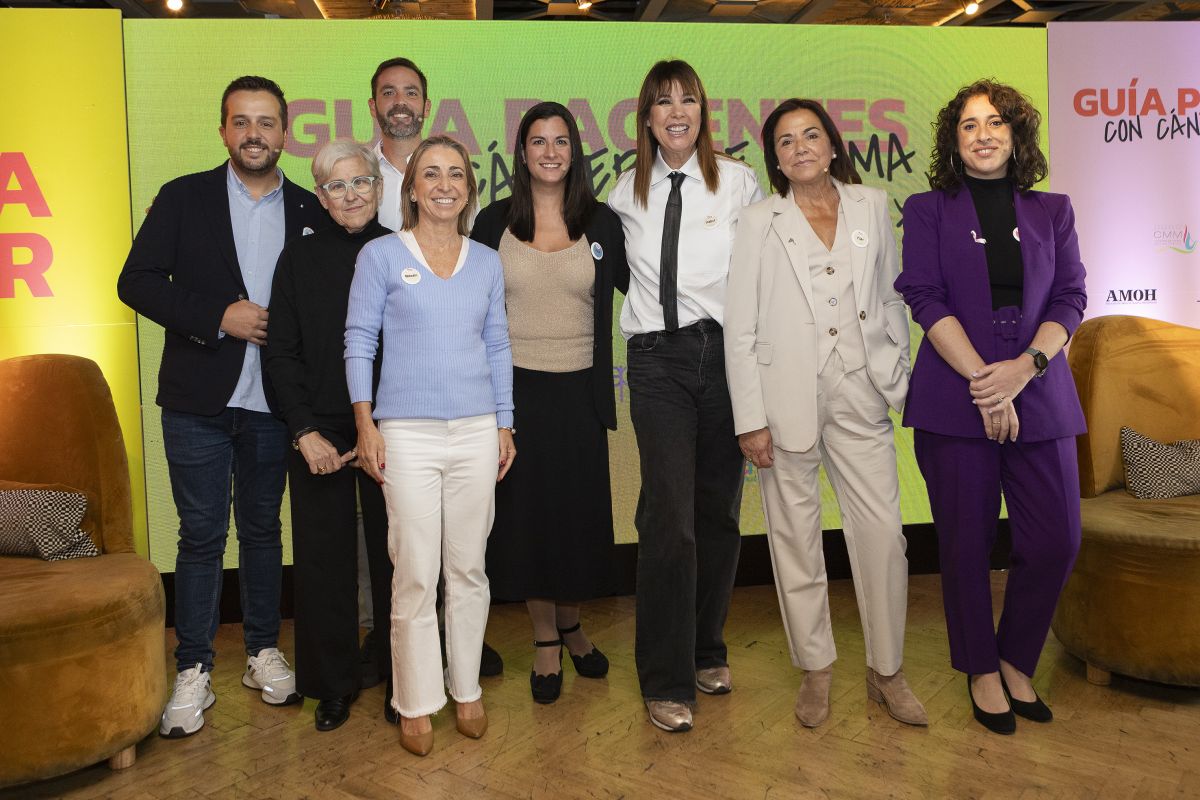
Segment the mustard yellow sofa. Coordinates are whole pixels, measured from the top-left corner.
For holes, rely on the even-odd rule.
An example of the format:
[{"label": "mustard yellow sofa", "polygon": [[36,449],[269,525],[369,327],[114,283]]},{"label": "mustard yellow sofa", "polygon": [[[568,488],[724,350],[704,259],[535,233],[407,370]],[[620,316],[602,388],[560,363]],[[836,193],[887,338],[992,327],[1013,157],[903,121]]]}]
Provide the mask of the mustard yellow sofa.
[{"label": "mustard yellow sofa", "polygon": [[1164,500],[1138,499],[1126,491],[1119,429],[1125,425],[1160,442],[1200,438],[1200,330],[1155,320],[1126,316],[1108,316],[1088,320],[1077,331],[1069,351],[1069,361],[1087,420],[1088,433],[1078,438],[1083,532],[1081,550],[1053,621],[1053,631],[1068,651],[1086,662],[1088,680],[1107,685],[1113,673],[1177,685],[1200,686],[1200,495]]},{"label": "mustard yellow sofa", "polygon": [[108,759],[113,769],[133,765],[136,743],[154,730],[166,695],[164,599],[160,574],[146,559],[134,553],[130,481],[124,445],[109,388],[95,362],[67,355],[38,355],[0,361],[0,480],[31,485],[62,484],[84,493],[89,501],[83,525],[101,552],[101,556],[49,562],[34,557],[0,556],[0,788],[63,774]]}]

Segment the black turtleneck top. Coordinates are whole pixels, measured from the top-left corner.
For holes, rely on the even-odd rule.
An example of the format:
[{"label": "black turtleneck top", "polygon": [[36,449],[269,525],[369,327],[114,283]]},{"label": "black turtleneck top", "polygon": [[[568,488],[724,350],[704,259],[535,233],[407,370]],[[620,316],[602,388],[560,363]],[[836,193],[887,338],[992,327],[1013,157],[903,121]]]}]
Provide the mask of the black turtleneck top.
[{"label": "black turtleneck top", "polygon": [[[352,234],[335,224],[309,235],[291,240],[282,252],[274,274],[268,321],[267,344],[263,351],[263,365],[276,394],[277,407],[293,437],[305,429],[318,428],[328,439],[331,432],[341,431],[340,438],[353,435],[353,411],[347,386],[344,357],[344,337],[349,293],[358,253],[367,242],[392,233],[373,219],[363,230]],[[342,450],[355,443],[351,437],[349,443],[333,442]]]},{"label": "black turtleneck top", "polygon": [[1023,273],[1023,260],[1017,235],[1017,222],[1014,204],[1014,188],[1010,178],[980,179],[964,174],[963,179],[971,195],[982,229],[977,234],[977,238],[986,240],[985,248],[991,291],[993,310],[1007,306],[1022,307]]}]

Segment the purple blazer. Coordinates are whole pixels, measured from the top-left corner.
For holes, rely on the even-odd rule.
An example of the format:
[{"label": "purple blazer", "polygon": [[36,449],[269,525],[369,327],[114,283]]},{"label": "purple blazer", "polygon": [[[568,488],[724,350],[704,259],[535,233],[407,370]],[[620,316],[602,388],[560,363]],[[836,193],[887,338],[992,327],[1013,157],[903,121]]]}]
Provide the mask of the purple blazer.
[{"label": "purple blazer", "polygon": [[[941,319],[951,315],[958,319],[979,355],[988,363],[1011,356],[996,352],[989,276],[984,248],[974,241],[971,231],[982,231],[969,190],[964,187],[956,195],[941,190],[912,195],[903,207],[903,269],[894,286],[910,307],[914,321],[926,331]],[[1029,345],[1042,322],[1059,322],[1071,336],[1081,321],[1086,302],[1085,271],[1081,261],[1070,198],[1063,194],[1013,191],[1024,269],[1022,315],[1017,338],[1022,350]],[[978,409],[971,402],[967,380],[956,373],[925,337],[920,345],[911,378],[902,424],[934,433],[973,438],[986,438]],[[1086,426],[1065,352],[1052,359],[1044,376],[1032,379],[1014,402],[1020,417],[1020,440],[1039,441],[1084,433]]]}]

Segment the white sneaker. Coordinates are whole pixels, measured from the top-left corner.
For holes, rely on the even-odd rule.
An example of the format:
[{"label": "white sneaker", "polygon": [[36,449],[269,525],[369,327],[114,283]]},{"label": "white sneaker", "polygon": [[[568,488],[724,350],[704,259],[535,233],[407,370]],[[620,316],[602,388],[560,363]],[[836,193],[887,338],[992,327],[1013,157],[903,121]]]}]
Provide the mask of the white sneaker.
[{"label": "white sneaker", "polygon": [[204,726],[203,712],[215,703],[215,696],[211,689],[211,682],[209,673],[203,671],[201,664],[178,673],[171,698],[163,711],[160,724],[160,736],[167,738],[181,738],[194,734]]},{"label": "white sneaker", "polygon": [[277,648],[265,648],[256,656],[248,656],[246,670],[242,679],[243,686],[261,690],[263,702],[274,705],[286,705],[300,702],[303,698],[297,693],[295,677],[282,653]]}]

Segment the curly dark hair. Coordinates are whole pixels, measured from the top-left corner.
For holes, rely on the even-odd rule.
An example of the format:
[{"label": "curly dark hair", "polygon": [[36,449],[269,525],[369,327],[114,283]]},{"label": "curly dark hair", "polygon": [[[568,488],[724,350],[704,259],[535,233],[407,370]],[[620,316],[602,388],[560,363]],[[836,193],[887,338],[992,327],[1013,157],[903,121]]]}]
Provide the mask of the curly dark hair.
[{"label": "curly dark hair", "polygon": [[1012,130],[1013,153],[1008,163],[1008,174],[1019,191],[1027,191],[1048,175],[1048,163],[1039,145],[1040,113],[1027,96],[1015,88],[990,79],[982,79],[960,89],[951,101],[939,111],[934,124],[934,143],[927,175],[931,189],[955,192],[962,186],[962,163],[958,150],[957,127],[965,104],[974,96],[986,96]]},{"label": "curly dark hair", "polygon": [[764,122],[762,130],[762,144],[769,179],[773,188],[781,196],[786,196],[790,187],[789,180],[780,169],[779,161],[774,142],[776,129],[783,116],[793,111],[808,110],[816,116],[830,141],[834,158],[830,165],[829,175],[845,184],[861,184],[862,180],[854,167],[837,127],[822,105],[816,100],[796,98],[789,98],[774,109]]}]

